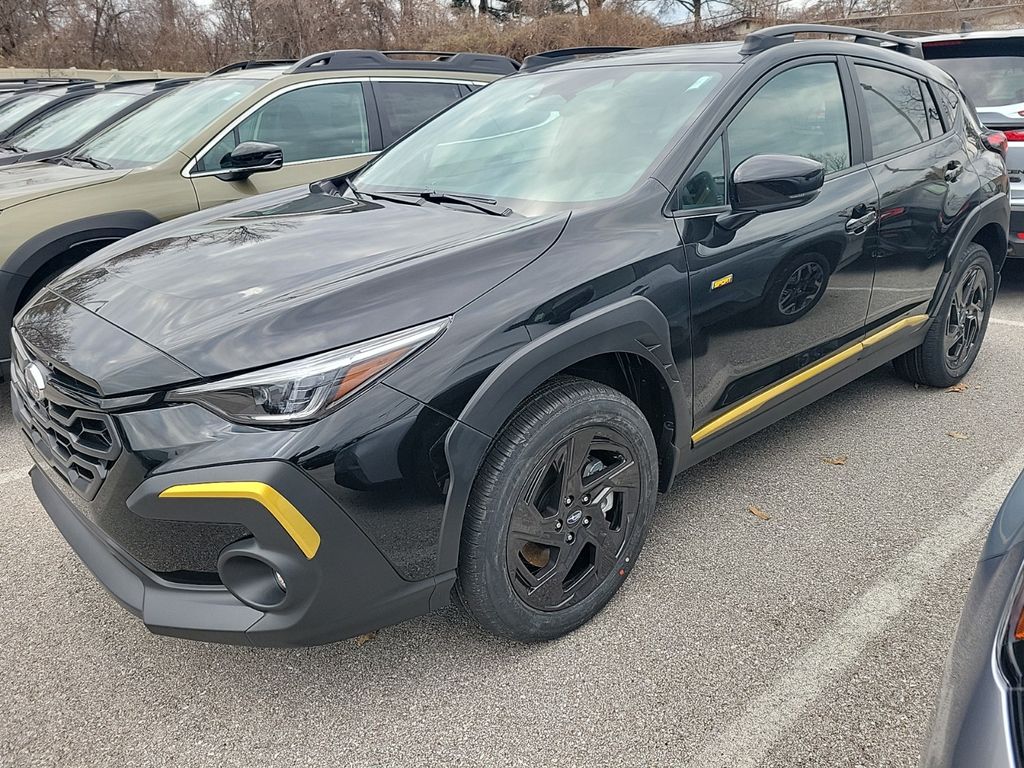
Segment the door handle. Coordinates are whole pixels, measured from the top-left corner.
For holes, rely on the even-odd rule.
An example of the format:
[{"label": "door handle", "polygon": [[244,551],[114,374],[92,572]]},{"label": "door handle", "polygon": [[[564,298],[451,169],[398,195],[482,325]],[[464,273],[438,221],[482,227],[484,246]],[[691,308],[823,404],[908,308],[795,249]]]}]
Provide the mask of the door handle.
[{"label": "door handle", "polygon": [[851,218],[846,222],[845,227],[846,232],[853,235],[859,235],[864,233],[872,225],[877,221],[877,214],[875,210],[870,210],[866,213],[858,217]]},{"label": "door handle", "polygon": [[945,180],[949,182],[954,182],[958,180],[963,171],[963,166],[961,162],[954,160],[948,163],[945,169],[944,176]]}]

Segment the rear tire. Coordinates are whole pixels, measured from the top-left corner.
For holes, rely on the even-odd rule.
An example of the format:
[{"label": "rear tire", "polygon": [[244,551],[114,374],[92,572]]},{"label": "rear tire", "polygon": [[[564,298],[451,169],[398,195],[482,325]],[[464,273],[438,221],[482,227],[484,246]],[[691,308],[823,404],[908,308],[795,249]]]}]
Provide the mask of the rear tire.
[{"label": "rear tire", "polygon": [[657,494],[657,452],[652,432],[641,410],[620,392],[592,381],[572,377],[558,377],[545,384],[518,407],[495,439],[474,483],[464,522],[456,587],[464,606],[483,628],[495,634],[521,641],[547,641],[576,629],[600,611],[633,568],[645,538]]},{"label": "rear tire", "polygon": [[894,359],[893,364],[898,375],[909,381],[934,387],[949,387],[960,381],[970,370],[980,350],[988,324],[995,293],[994,272],[991,257],[987,250],[975,242],[967,246],[951,281],[950,286],[921,345]]}]

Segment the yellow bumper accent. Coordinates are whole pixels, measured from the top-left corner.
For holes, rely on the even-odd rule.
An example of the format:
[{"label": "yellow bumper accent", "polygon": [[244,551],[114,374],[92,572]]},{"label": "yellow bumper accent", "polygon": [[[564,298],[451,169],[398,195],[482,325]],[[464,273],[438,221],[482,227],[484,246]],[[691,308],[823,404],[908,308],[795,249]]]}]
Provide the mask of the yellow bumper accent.
[{"label": "yellow bumper accent", "polygon": [[304,516],[281,494],[274,488],[263,482],[217,482],[181,485],[168,488],[160,493],[160,498],[174,498],[178,499],[195,498],[225,498],[248,499],[258,502],[271,514],[294,541],[307,559],[312,559],[318,550],[320,543],[320,535]]},{"label": "yellow bumper accent", "polygon": [[704,439],[750,414],[776,398],[856,355],[868,347],[875,344],[904,329],[916,327],[928,320],[929,315],[917,315],[904,318],[875,332],[862,340],[842,349],[781,381],[760,393],[742,402],[723,414],[713,419],[692,434],[692,441],[696,443]]}]

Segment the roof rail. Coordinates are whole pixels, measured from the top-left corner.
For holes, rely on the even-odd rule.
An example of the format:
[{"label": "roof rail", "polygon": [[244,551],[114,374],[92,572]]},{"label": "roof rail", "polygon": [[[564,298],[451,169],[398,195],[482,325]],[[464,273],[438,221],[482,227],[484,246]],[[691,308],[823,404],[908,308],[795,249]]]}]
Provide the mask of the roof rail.
[{"label": "roof rail", "polygon": [[546,51],[528,56],[523,62],[522,70],[533,70],[552,65],[564,60],[587,56],[635,50],[636,46],[584,46]]},{"label": "roof rail", "polygon": [[924,59],[920,42],[909,38],[851,27],[814,24],[789,24],[770,27],[750,33],[746,37],[740,51],[740,55],[753,55],[777,46],[793,42],[796,34],[809,33],[854,36],[855,42],[880,47],[885,42],[902,53]]},{"label": "roof rail", "polygon": [[264,60],[249,60],[234,62],[219,68],[210,72],[208,76],[223,74],[234,71],[238,71],[271,66],[276,66],[293,64],[297,61],[294,59],[268,59]]},{"label": "roof rail", "polygon": [[[331,71],[361,69],[439,69],[491,74],[510,74],[519,70],[519,62],[505,56],[466,52],[457,53],[426,51],[385,51],[352,49],[316,53],[301,60],[288,72],[294,74],[311,71]],[[427,55],[436,57],[427,61],[392,58],[397,55]]]}]

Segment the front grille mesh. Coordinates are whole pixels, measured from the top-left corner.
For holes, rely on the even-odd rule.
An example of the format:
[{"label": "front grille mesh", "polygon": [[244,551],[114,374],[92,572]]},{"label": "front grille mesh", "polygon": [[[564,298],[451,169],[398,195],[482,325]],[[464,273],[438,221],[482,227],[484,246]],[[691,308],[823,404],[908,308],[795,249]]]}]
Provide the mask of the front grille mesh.
[{"label": "front grille mesh", "polygon": [[[20,427],[42,458],[84,499],[93,500],[121,451],[121,446],[111,420],[107,415],[81,407],[63,388],[65,380],[75,380],[65,370],[58,373],[41,361],[32,361],[19,341],[15,338],[12,363],[12,407]],[[36,397],[31,394],[25,370],[31,361],[47,372],[49,380],[41,396]],[[87,384],[82,383],[81,390],[91,389]]]}]

